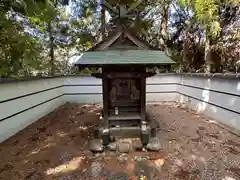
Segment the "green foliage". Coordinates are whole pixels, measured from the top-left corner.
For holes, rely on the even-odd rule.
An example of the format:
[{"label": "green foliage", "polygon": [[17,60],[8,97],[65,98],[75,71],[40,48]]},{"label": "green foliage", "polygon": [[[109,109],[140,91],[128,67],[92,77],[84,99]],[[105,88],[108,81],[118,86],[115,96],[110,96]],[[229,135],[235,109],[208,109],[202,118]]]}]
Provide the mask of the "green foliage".
[{"label": "green foliage", "polygon": [[203,25],[204,23],[204,25],[213,20],[215,20],[218,13],[218,7],[215,0],[196,0],[194,4],[195,12],[196,12],[196,16]]},{"label": "green foliage", "polygon": [[[42,1],[36,0],[1,0],[0,5],[0,77],[23,76],[35,75],[37,74],[48,75],[54,65],[56,74],[72,73],[73,71],[67,60],[72,56],[78,54],[90,48],[99,41],[100,18],[96,11],[97,5],[97,0],[46,0]],[[233,17],[237,17],[240,0],[221,1],[217,0],[179,0],[175,1],[171,0],[146,0],[134,9],[135,17],[123,21],[131,31],[148,42],[153,46],[157,48],[161,47],[161,40],[164,30],[167,37],[164,41],[172,58],[177,62],[174,66],[172,70],[177,71],[191,71],[191,69],[200,69],[204,63],[204,41],[206,37],[211,40],[211,49],[221,58],[221,62],[226,69],[231,69],[230,67],[239,60],[238,44],[239,38],[239,32],[236,28],[229,33],[225,32],[227,26],[234,22]],[[106,34],[113,30],[116,19],[112,18],[106,27]],[[71,13],[66,15],[65,10],[65,4],[71,5]],[[129,7],[138,0],[126,1],[121,2]],[[96,69],[87,69],[80,73],[88,74]],[[116,8],[116,1],[107,0],[109,3]],[[159,71],[168,71],[166,68]]]},{"label": "green foliage", "polygon": [[23,31],[23,27],[15,21],[8,19],[2,14],[0,17],[0,27],[5,27],[0,29],[0,50],[1,54],[0,59],[0,77],[3,76],[18,75],[20,71],[24,69],[24,70],[28,71],[30,67],[31,68],[37,68],[39,64],[39,51],[38,53],[39,48],[39,44],[37,40],[37,39],[30,37],[32,36],[26,35]]},{"label": "green foliage", "polygon": [[186,7],[191,4],[189,3],[192,1],[186,0],[178,0],[179,5],[181,5],[182,7]]}]

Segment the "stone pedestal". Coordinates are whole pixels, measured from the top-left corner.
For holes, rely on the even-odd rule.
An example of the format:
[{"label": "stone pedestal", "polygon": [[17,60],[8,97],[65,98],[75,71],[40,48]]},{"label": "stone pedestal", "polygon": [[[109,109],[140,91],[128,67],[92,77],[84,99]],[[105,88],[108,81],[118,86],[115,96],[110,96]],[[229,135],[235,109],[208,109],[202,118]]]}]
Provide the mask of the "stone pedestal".
[{"label": "stone pedestal", "polygon": [[91,151],[96,152],[102,152],[104,150],[102,142],[100,139],[94,139],[90,141],[89,147]]}]

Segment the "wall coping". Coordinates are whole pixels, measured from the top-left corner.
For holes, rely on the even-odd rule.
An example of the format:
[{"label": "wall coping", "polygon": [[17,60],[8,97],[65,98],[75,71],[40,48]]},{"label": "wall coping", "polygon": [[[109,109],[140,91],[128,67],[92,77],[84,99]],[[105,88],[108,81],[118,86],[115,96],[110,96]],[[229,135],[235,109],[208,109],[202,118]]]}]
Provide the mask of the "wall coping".
[{"label": "wall coping", "polygon": [[0,84],[5,84],[12,83],[23,82],[32,81],[41,80],[52,79],[56,78],[71,77],[77,76],[78,77],[89,77],[92,75],[80,75],[76,74],[78,75],[72,74],[74,75],[63,75],[47,76],[31,76],[29,77],[16,79],[14,78],[10,79],[12,78],[0,78]]},{"label": "wall coping", "polygon": [[[182,76],[197,77],[218,78],[235,79],[240,79],[240,73],[203,73],[160,73],[155,75],[160,76],[167,76],[171,75],[176,76]],[[83,75],[77,74],[74,74],[70,75],[65,75],[47,76],[35,76],[24,78],[15,79],[13,78],[0,78],[0,84],[6,84],[10,83],[23,82],[39,80],[51,79],[55,78],[72,77],[91,77],[91,75]]]},{"label": "wall coping", "polygon": [[183,76],[198,77],[213,78],[217,78],[230,79],[234,80],[236,79],[240,79],[240,73],[178,73],[178,75]]}]

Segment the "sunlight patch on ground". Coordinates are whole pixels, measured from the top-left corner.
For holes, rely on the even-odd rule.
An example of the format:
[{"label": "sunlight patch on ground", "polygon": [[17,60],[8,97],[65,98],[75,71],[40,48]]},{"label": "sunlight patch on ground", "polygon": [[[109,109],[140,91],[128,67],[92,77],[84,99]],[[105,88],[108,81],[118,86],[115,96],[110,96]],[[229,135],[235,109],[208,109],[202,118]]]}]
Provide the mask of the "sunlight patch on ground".
[{"label": "sunlight patch on ground", "polygon": [[212,124],[216,124],[218,123],[214,120],[209,120],[207,121],[205,122],[207,123]]},{"label": "sunlight patch on ground", "polygon": [[47,175],[55,175],[60,173],[64,173],[68,172],[73,171],[79,168],[83,162],[85,158],[86,157],[84,157],[80,156],[82,157],[77,157],[72,159],[72,160],[67,163],[57,166],[58,167],[48,169],[45,173]]},{"label": "sunlight patch on ground", "polygon": [[37,154],[41,151],[45,149],[47,149],[56,145],[56,143],[49,143],[45,145],[41,148],[38,148],[30,152],[27,156],[28,156],[32,155]]},{"label": "sunlight patch on ground", "polygon": [[183,161],[179,159],[178,158],[175,162],[176,165],[180,167],[183,166]]},{"label": "sunlight patch on ground", "polygon": [[61,132],[57,132],[57,135],[60,137],[64,137],[68,135],[67,133]]},{"label": "sunlight patch on ground", "polygon": [[237,179],[233,178],[226,176],[228,177],[226,177],[223,179],[221,180],[235,180]]},{"label": "sunlight patch on ground", "polygon": [[31,154],[36,154],[40,152],[40,149],[37,149],[33,151],[32,150]]},{"label": "sunlight patch on ground", "polygon": [[84,131],[88,129],[88,127],[86,126],[79,126],[77,129],[77,130]]},{"label": "sunlight patch on ground", "polygon": [[56,145],[56,143],[49,143],[42,148],[43,149],[44,149],[52,147]]}]

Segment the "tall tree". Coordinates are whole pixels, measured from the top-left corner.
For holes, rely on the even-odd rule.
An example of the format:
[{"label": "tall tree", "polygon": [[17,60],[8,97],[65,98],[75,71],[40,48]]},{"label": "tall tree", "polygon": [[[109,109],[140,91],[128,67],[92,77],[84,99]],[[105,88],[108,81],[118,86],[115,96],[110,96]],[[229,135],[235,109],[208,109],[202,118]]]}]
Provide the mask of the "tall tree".
[{"label": "tall tree", "polygon": [[13,0],[13,1],[2,0],[0,6],[0,38],[1,36],[0,45],[0,51],[2,55],[0,59],[0,76],[3,77],[26,75],[30,73],[31,69],[35,69],[39,67],[40,61],[39,62],[40,50],[40,44],[39,39],[31,35],[34,34],[29,18],[30,19],[35,16],[40,16],[42,12],[40,10],[39,6],[42,6],[38,2],[33,0],[17,1]]},{"label": "tall tree", "polygon": [[222,20],[220,15],[219,17],[221,7],[226,3],[229,4],[227,5],[232,4],[239,3],[239,0],[234,0],[225,2],[214,0],[197,0],[193,1],[185,0],[179,0],[179,3],[184,7],[188,7],[193,13],[193,17],[200,23],[204,33],[204,48],[205,46],[204,54],[205,66],[204,71],[207,72],[211,72],[212,70],[212,65],[216,64],[215,58],[212,58],[213,52],[213,44],[216,44],[221,34],[220,33],[222,29],[222,27],[220,23]]},{"label": "tall tree", "polygon": [[168,35],[167,29],[168,21],[168,15],[169,7],[171,3],[171,0],[163,0],[165,1],[160,1],[160,5],[161,11],[160,9],[161,15],[161,31],[160,35],[161,33],[160,40],[160,46],[163,50],[167,51],[167,47]]}]

